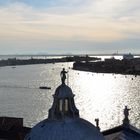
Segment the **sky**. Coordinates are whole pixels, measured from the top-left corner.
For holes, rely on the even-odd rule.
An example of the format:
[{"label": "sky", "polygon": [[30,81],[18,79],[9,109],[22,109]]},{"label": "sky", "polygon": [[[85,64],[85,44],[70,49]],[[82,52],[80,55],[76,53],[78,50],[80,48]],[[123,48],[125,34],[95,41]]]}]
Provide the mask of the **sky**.
[{"label": "sky", "polygon": [[0,0],[0,54],[69,54],[73,54],[82,53],[86,54],[105,53],[116,53],[117,51],[120,53],[140,53],[140,0]]}]

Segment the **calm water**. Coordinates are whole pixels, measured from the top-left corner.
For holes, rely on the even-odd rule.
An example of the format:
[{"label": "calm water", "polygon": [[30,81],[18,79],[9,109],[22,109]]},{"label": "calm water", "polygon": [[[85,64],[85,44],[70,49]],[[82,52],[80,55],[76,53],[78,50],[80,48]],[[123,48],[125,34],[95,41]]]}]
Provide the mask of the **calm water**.
[{"label": "calm water", "polygon": [[[69,80],[68,84],[72,89],[75,95],[75,100],[77,107],[80,111],[80,115],[94,124],[95,117],[100,119],[100,126],[102,130],[116,126],[122,123],[123,115],[123,109],[126,104],[129,108],[131,108],[130,115],[130,119],[132,124],[140,129],[140,85],[140,76],[134,77],[135,76],[125,75],[127,76],[116,74],[118,75],[106,74],[100,74],[85,72],[76,71],[69,69]],[[15,68],[9,67],[4,67],[0,68],[0,116],[24,117],[24,125],[29,126],[34,126],[38,122],[46,118],[48,114],[48,110],[51,106],[53,98],[52,99],[52,94],[54,94],[56,88],[60,83],[60,72],[63,67],[68,68],[72,66],[72,63],[61,63],[57,64],[50,64],[19,66]],[[50,90],[41,90],[37,88],[42,85],[47,85],[53,88]]]}]

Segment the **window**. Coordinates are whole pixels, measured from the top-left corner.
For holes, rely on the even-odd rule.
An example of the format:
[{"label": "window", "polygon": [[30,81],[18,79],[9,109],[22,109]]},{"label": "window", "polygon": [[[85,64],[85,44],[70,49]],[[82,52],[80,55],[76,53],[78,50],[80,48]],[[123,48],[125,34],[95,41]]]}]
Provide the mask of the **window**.
[{"label": "window", "polygon": [[63,101],[61,99],[59,102],[59,111],[62,111],[62,107]]},{"label": "window", "polygon": [[65,112],[69,111],[68,110],[68,101],[69,100],[65,99]]}]

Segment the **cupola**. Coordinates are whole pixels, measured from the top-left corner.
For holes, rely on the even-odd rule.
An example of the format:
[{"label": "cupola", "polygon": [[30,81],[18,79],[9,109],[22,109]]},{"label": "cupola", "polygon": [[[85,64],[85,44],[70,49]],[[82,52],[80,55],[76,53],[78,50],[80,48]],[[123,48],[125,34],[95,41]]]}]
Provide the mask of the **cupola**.
[{"label": "cupola", "polygon": [[52,107],[50,108],[48,118],[40,122],[32,128],[30,133],[26,136],[25,140],[104,140],[104,138],[99,129],[89,122],[79,117],[79,111],[76,107],[74,101],[74,95],[70,87],[68,87],[65,83],[66,77],[66,73],[67,73],[64,68],[63,71],[61,73],[61,79],[62,83],[56,90],[54,95],[53,96],[54,100],[53,101]]}]

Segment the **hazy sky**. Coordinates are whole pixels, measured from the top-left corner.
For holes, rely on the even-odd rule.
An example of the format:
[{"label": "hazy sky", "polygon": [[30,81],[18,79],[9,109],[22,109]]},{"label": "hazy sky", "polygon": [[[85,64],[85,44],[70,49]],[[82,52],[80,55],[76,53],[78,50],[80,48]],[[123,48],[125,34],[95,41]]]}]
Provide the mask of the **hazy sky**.
[{"label": "hazy sky", "polygon": [[140,0],[0,0],[0,54],[29,53],[113,53],[118,51],[122,53],[126,53],[130,52],[135,53],[140,53]]}]

